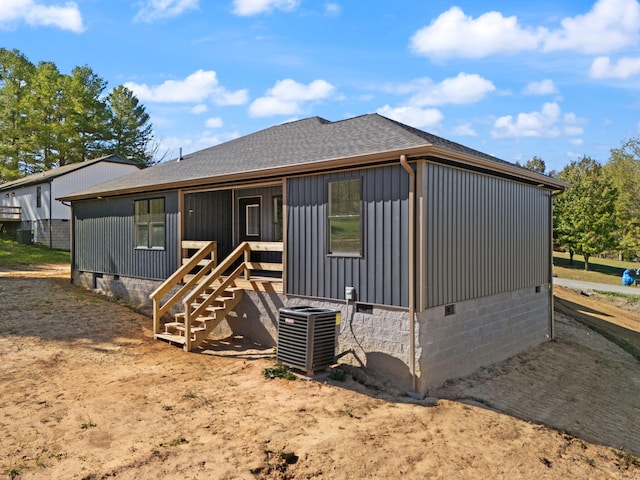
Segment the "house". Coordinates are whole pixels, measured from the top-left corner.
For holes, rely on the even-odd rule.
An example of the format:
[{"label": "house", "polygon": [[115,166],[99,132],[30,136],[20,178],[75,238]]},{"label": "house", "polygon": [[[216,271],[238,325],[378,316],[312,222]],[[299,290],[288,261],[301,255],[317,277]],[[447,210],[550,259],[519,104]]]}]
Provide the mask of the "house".
[{"label": "house", "polygon": [[27,243],[32,241],[55,249],[70,250],[70,206],[53,200],[84,188],[131,173],[140,169],[132,162],[114,155],[110,155],[96,159],[67,165],[0,184],[0,223],[7,232],[17,232],[20,241]]},{"label": "house", "polygon": [[[343,361],[362,364],[401,387],[420,392],[513,355],[554,336],[551,274],[552,198],[566,184],[376,114],[371,114],[334,122],[314,117],[279,125],[65,196],[73,205],[73,283],[106,291],[135,303],[154,303],[154,335],[193,350],[214,328],[225,328],[267,344],[276,344],[279,307],[305,305],[341,311],[338,352]],[[183,253],[201,247],[197,256]]]}]

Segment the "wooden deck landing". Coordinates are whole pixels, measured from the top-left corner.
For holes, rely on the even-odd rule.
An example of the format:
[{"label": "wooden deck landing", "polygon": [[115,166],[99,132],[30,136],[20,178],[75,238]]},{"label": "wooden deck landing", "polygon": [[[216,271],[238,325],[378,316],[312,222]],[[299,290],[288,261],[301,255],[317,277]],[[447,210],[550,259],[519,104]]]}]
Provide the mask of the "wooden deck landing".
[{"label": "wooden deck landing", "polygon": [[0,206],[0,222],[21,222],[21,207],[17,206]]}]

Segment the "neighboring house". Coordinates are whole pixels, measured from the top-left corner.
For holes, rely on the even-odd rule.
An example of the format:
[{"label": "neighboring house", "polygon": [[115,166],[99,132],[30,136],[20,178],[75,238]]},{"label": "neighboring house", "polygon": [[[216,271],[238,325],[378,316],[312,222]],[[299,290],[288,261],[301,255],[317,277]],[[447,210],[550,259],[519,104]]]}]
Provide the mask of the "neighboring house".
[{"label": "neighboring house", "polygon": [[[420,392],[494,362],[500,361],[554,336],[551,273],[552,195],[566,188],[564,183],[372,113],[334,123],[317,117],[278,125],[65,197],[74,206],[72,273],[74,284],[98,288],[137,303],[150,303],[148,295],[152,293],[156,303],[155,335],[192,349],[224,315],[229,329],[264,343],[276,344],[279,307],[305,305],[342,311],[337,351],[343,360],[362,364],[398,385]],[[245,293],[237,298],[237,288],[211,302],[205,287],[181,270],[181,248],[200,246],[192,241],[216,241],[218,266],[207,278],[224,290],[232,279]],[[160,316],[181,307],[166,299],[184,295],[184,312],[163,327]],[[272,278],[277,268],[283,268],[282,278]],[[250,270],[259,276],[245,278]],[[210,280],[225,271],[223,279]]]},{"label": "neighboring house", "polygon": [[70,193],[140,170],[133,162],[114,155],[110,155],[96,159],[67,165],[44,172],[35,174],[9,182],[0,185],[0,221],[7,231],[17,231],[20,241],[40,243],[51,248],[70,250],[70,223],[71,211],[70,206],[55,200]]}]

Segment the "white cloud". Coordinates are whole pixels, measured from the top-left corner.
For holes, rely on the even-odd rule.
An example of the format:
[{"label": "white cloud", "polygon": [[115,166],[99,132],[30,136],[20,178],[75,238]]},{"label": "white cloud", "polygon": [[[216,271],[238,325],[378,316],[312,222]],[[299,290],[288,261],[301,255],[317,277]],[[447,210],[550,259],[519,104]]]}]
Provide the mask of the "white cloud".
[{"label": "white cloud", "polygon": [[252,117],[260,117],[276,115],[293,115],[303,112],[303,102],[315,102],[329,98],[335,92],[335,87],[329,83],[321,79],[315,80],[307,85],[302,84],[290,79],[285,80],[277,81],[273,88],[267,91],[267,95],[256,99],[249,107],[249,112]]},{"label": "white cloud", "polygon": [[192,144],[192,149],[189,151],[196,151],[216,145],[241,137],[238,131],[234,131],[232,132],[226,132],[218,134],[213,135],[208,132],[203,132],[200,137],[195,140]]},{"label": "white cloud", "polygon": [[562,28],[551,32],[544,40],[544,51],[573,51],[588,54],[599,54],[618,50],[625,47],[637,44],[639,38],[640,24],[640,4],[635,0],[598,0],[590,11],[585,14],[566,18],[561,21]]},{"label": "white cloud", "polygon": [[205,112],[208,111],[208,106],[205,104],[200,104],[196,105],[190,109],[190,113],[195,114],[200,114]]},{"label": "white cloud", "polygon": [[579,138],[572,138],[574,139],[570,139],[570,141],[569,141],[572,145],[579,146],[584,144],[584,140]]},{"label": "white cloud", "polygon": [[199,0],[145,0],[142,4],[140,9],[134,18],[134,21],[139,22],[145,22],[150,23],[160,19],[176,17],[188,10],[199,8]]},{"label": "white cloud", "polygon": [[243,89],[234,92],[230,92],[220,85],[215,71],[198,70],[183,80],[168,80],[158,86],[151,86],[129,82],[124,84],[142,101],[170,103],[199,103],[209,100],[218,105],[241,105],[248,102],[248,91]]},{"label": "white cloud", "polygon": [[424,109],[408,106],[393,108],[388,105],[377,109],[377,113],[384,116],[417,128],[435,127],[440,123],[443,118],[442,114],[437,108]]},{"label": "white cloud", "polygon": [[581,135],[584,129],[579,125],[585,122],[577,117],[572,112],[561,116],[561,109],[557,103],[545,103],[539,112],[522,113],[518,114],[516,118],[510,115],[500,117],[495,121],[493,129],[491,133],[494,138],[513,137],[557,137],[564,134],[570,136]]},{"label": "white cloud", "polygon": [[3,0],[0,4],[0,26],[8,28],[21,21],[23,21],[31,26],[51,26],[77,33],[83,32],[84,28],[81,14],[79,10],[78,5],[74,2],[67,2],[62,6],[53,5],[47,6],[35,0]]},{"label": "white cloud", "polygon": [[420,29],[410,39],[410,48],[418,54],[437,59],[454,57],[467,58],[480,58],[496,54],[506,54],[530,51],[555,52],[560,51],[569,51],[587,54],[601,54],[636,45],[640,38],[640,4],[635,0],[598,0],[587,13],[561,19],[560,28],[550,30],[542,26],[529,27],[521,26],[516,16],[505,17],[499,12],[493,11],[485,13],[476,18],[467,15],[458,7],[453,7],[441,14],[427,26]]},{"label": "white cloud", "polygon": [[488,12],[475,19],[467,15],[458,7],[454,6],[434,20],[430,25],[419,30],[411,37],[410,46],[414,52],[430,57],[441,58],[452,57],[479,58],[498,53],[513,53],[525,50],[532,50],[536,48],[539,42],[540,32],[530,29],[526,29],[520,26],[515,16],[505,17],[499,12]]},{"label": "white cloud", "polygon": [[567,126],[566,125],[563,129],[564,134],[570,136],[574,136],[581,135],[584,133],[584,129],[582,127],[571,125]]},{"label": "white cloud", "polygon": [[232,12],[237,15],[242,16],[249,16],[269,12],[275,9],[286,11],[293,11],[299,4],[299,0],[234,0]]},{"label": "white cloud", "polygon": [[582,159],[585,155],[584,153],[581,153],[569,151],[567,153],[567,157],[570,159],[574,160],[578,160]]},{"label": "white cloud", "polygon": [[160,139],[159,152],[165,154],[165,160],[173,160],[178,157],[181,149],[183,156],[189,153],[195,152],[239,137],[240,135],[238,131],[225,132],[214,135],[207,131],[198,134],[194,137],[179,137],[173,136]]},{"label": "white cloud", "polygon": [[541,81],[535,81],[530,83],[524,88],[523,93],[526,95],[534,95],[538,96],[554,94],[558,92],[558,88],[552,80],[548,79],[545,79]]},{"label": "white cloud", "polygon": [[468,74],[461,72],[456,77],[448,78],[437,84],[428,78],[417,79],[407,84],[402,84],[392,88],[398,93],[404,94],[412,93],[413,95],[407,103],[411,105],[419,107],[443,105],[448,104],[468,104],[478,102],[488,94],[496,89],[492,82],[476,74]]},{"label": "white cloud", "polygon": [[328,15],[332,16],[336,16],[340,14],[342,10],[341,6],[337,3],[329,2],[325,4],[325,14]]},{"label": "white cloud", "polygon": [[205,124],[207,128],[219,128],[223,126],[223,120],[219,117],[213,117],[206,120]]},{"label": "white cloud", "polygon": [[640,74],[640,57],[627,57],[619,59],[617,64],[612,64],[610,58],[605,56],[595,58],[590,68],[589,74],[592,78],[601,79],[619,79],[623,80]]},{"label": "white cloud", "polygon": [[471,124],[467,123],[454,128],[452,133],[456,135],[463,136],[471,136],[475,137],[478,135],[476,131],[472,128]]}]

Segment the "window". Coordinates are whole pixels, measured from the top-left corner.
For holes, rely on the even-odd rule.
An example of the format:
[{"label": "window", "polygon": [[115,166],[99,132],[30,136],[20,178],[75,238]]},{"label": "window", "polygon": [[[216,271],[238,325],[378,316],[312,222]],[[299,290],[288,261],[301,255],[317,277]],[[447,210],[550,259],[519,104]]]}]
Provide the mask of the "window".
[{"label": "window", "polygon": [[274,206],[274,240],[279,242],[283,240],[283,196],[278,196],[273,198]]},{"label": "window", "polygon": [[141,200],[135,201],[135,239],[137,248],[164,248],[165,244],[165,211],[164,198]]},{"label": "window", "polygon": [[246,221],[245,230],[247,236],[260,236],[260,204],[247,204],[246,207]]},{"label": "window", "polygon": [[41,208],[42,206],[42,193],[41,186],[37,186],[36,191],[36,206],[37,208]]},{"label": "window", "polygon": [[328,186],[329,201],[328,206],[328,252],[332,254],[361,255],[361,179],[353,179],[344,181],[330,182]]}]

